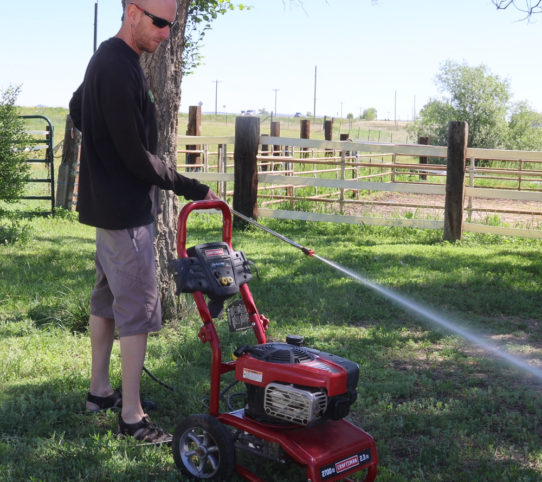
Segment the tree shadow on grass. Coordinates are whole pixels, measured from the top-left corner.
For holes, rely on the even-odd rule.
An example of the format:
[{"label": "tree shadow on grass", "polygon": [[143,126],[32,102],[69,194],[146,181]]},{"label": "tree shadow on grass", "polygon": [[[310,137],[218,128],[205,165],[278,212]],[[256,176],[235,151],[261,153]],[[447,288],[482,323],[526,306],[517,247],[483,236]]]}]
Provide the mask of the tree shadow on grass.
[{"label": "tree shadow on grass", "polygon": [[[473,256],[444,254],[437,259],[420,255],[381,254],[376,262],[369,256],[357,258],[340,258],[336,260],[340,265],[360,275],[362,281],[357,282],[346,275],[312,259],[307,260],[282,253],[268,253],[256,260],[261,277],[253,280],[251,287],[257,299],[261,299],[267,315],[279,319],[310,319],[312,323],[353,323],[362,325],[368,321],[380,324],[393,325],[414,318],[399,305],[365,284],[363,280],[375,282],[393,293],[399,294],[422,307],[431,309],[483,333],[504,333],[523,328],[528,341],[539,342],[542,335],[542,323],[535,322],[542,319],[542,289],[539,280],[542,269],[542,260],[531,254],[519,252],[512,258],[504,251],[496,251],[490,260],[486,255]],[[395,282],[393,286],[388,285],[389,281],[379,282],[380,279]],[[280,269],[273,268],[280,263]]]},{"label": "tree shadow on grass", "polygon": [[0,257],[0,269],[3,275],[0,281],[0,299],[14,300],[8,304],[12,318],[16,312],[20,316],[28,316],[38,325],[54,324],[66,327],[74,331],[84,330],[88,321],[88,301],[95,278],[95,269],[86,251],[75,248],[70,250],[65,247],[61,249],[50,248],[28,253],[12,254],[8,257]]},{"label": "tree shadow on grass", "polygon": [[[523,480],[536,480],[537,469],[530,467],[518,447],[541,447],[542,435],[535,420],[540,420],[540,393],[533,393],[527,386],[511,388],[509,382],[516,375],[503,373],[489,366],[482,360],[447,355],[437,356],[437,346],[426,345],[432,338],[425,333],[407,333],[391,327],[380,329],[374,326],[354,341],[348,330],[336,331],[332,340],[316,340],[318,347],[359,362],[361,366],[357,400],[349,417],[377,439],[380,461],[387,480],[455,480],[461,474],[460,480],[513,480],[514,473]],[[86,478],[97,480],[174,480],[179,477],[168,448],[137,447],[136,443],[115,437],[116,413],[89,415],[83,410],[88,379],[65,372],[44,382],[12,384],[4,387],[0,396],[0,461],[7,480],[26,480],[33,477],[44,480],[64,480]],[[144,374],[141,391],[158,403],[159,408],[152,420],[172,431],[178,422],[190,414],[207,412],[203,399],[208,396],[211,349],[196,337],[201,323],[193,319],[184,321],[182,327],[166,326],[163,333],[150,338],[146,364],[156,376],[174,387],[173,393],[157,385]],[[279,467],[257,458],[256,468],[272,480],[293,480],[294,474],[302,474],[297,467],[288,464]],[[255,342],[250,334],[229,334],[223,319],[216,324],[222,340],[224,360],[239,344]],[[431,355],[425,362],[417,356],[416,343],[430,347]],[[498,455],[505,450],[509,454],[504,459]],[[243,383],[233,390],[244,391]]]},{"label": "tree shadow on grass", "polygon": [[0,464],[3,474],[3,480],[153,480],[176,480],[177,475],[169,447],[140,447],[135,440],[119,438],[116,434],[117,414],[113,412],[94,414],[87,413],[84,408],[86,389],[81,386],[84,381],[80,379],[70,386],[64,386],[65,379],[59,377],[55,380],[39,383],[13,385],[2,389],[0,412]]}]

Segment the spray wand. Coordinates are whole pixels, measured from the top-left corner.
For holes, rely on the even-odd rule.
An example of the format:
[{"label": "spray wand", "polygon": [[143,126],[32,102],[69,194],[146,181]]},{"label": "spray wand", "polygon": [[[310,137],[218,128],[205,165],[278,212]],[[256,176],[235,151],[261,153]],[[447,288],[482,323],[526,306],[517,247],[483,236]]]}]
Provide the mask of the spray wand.
[{"label": "spray wand", "polygon": [[294,241],[267,227],[261,224],[249,217],[242,214],[234,209],[230,208],[232,213],[241,219],[249,223],[287,243],[302,251],[305,255],[310,256],[316,255],[314,251],[299,244]]}]

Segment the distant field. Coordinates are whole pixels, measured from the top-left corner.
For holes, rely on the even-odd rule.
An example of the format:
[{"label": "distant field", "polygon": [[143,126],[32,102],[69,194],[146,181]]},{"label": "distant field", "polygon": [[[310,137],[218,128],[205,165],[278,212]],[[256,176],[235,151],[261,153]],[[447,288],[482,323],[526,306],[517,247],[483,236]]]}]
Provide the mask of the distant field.
[{"label": "distant field", "polygon": [[[353,120],[335,118],[334,122],[333,137],[338,140],[341,133],[348,133],[353,140],[369,140],[375,142],[408,143],[408,135],[406,131],[407,122],[402,122],[386,121],[375,121]],[[236,114],[202,114],[202,136],[217,136],[234,135]],[[69,109],[59,107],[19,107],[21,115],[44,115],[53,123],[55,134],[55,146],[64,138],[65,119]],[[280,121],[281,137],[300,137],[300,118],[292,117],[273,118]],[[324,139],[323,118],[311,120],[311,139]],[[188,113],[179,113],[179,134],[184,136],[188,123]],[[269,134],[271,120],[269,116],[261,116],[261,134]]]},{"label": "distant field", "polygon": [[[339,119],[334,119],[333,138],[338,140],[341,133],[347,133],[353,140],[368,140],[376,142],[407,143],[408,135],[406,131],[407,122],[398,122],[396,127],[394,121],[371,121]],[[202,119],[202,135],[206,136],[219,135],[233,135],[235,127],[235,115],[225,115],[203,114]],[[280,131],[281,137],[300,138],[300,121],[304,118],[288,117],[280,117],[272,119],[280,121]],[[323,117],[315,120],[311,119],[311,139],[324,139]],[[260,116],[261,120],[260,129],[262,134],[269,134],[271,118],[267,116]],[[180,121],[179,134],[185,133],[182,125],[186,126],[188,122],[188,114],[180,114]]]}]

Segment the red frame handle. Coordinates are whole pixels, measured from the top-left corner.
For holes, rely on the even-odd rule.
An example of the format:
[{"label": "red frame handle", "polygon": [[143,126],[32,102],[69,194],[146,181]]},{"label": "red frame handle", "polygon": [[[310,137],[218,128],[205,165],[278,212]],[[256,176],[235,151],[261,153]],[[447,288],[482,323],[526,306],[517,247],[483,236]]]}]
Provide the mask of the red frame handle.
[{"label": "red frame handle", "polygon": [[221,200],[204,200],[200,201],[194,201],[187,204],[182,208],[178,218],[177,243],[177,254],[179,258],[187,258],[186,246],[187,228],[186,230],[187,219],[190,213],[194,210],[203,210],[218,209],[222,211],[223,219],[223,241],[227,243],[230,248],[232,248],[231,244],[232,232],[232,216],[228,204]]},{"label": "red frame handle", "polygon": [[[235,369],[235,361],[222,362],[222,357],[220,341],[202,291],[192,293],[203,323],[199,335],[202,342],[209,342],[212,350],[211,373],[211,381],[209,411],[211,415],[217,416],[219,412],[220,380],[222,374]],[[232,233],[232,214],[228,204],[221,200],[206,200],[191,202],[185,205],[180,212],[178,219],[177,244],[177,254],[179,258],[189,258],[186,250],[187,224],[187,219],[192,210],[205,210],[218,209],[222,211],[223,219],[223,240],[232,249],[231,243]],[[266,343],[265,331],[269,320],[259,314],[251,294],[246,283],[240,287],[240,292],[248,312],[255,335],[259,343]]]}]

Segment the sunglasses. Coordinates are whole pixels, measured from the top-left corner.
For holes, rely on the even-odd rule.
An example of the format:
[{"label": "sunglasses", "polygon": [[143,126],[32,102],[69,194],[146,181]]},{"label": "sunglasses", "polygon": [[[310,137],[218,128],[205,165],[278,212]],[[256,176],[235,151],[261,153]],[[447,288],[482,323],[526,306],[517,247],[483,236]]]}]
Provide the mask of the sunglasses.
[{"label": "sunglasses", "polygon": [[171,27],[170,28],[170,29],[174,27],[177,23],[177,20],[170,22],[167,20],[160,17],[156,16],[145,10],[141,7],[138,5],[134,3],[131,4],[133,5],[145,15],[151,18],[153,25],[161,29],[166,27],[167,26]]}]

